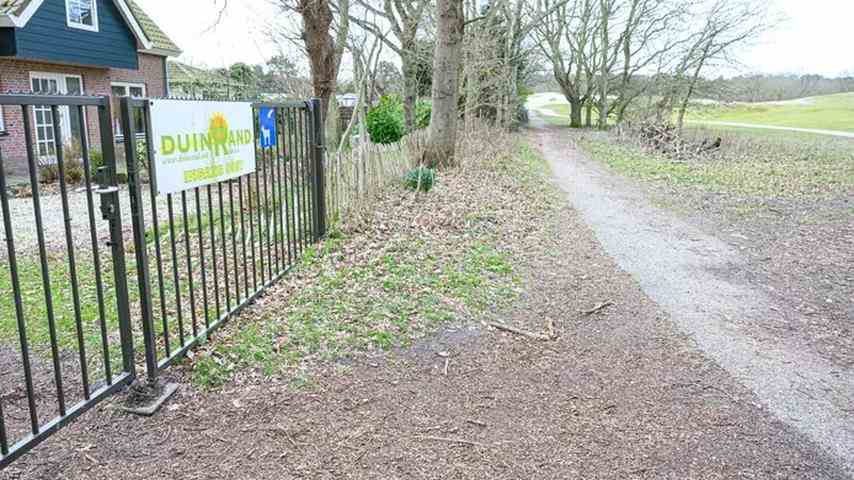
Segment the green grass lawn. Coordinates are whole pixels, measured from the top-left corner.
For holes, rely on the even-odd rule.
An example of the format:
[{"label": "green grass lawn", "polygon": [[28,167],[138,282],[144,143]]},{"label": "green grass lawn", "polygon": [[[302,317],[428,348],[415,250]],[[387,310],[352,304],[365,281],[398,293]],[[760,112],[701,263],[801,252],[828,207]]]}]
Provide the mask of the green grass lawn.
[{"label": "green grass lawn", "polygon": [[789,103],[783,105],[768,103],[746,104],[739,104],[731,106],[723,106],[695,107],[689,115],[689,120],[696,121],[721,121],[801,128],[832,130],[854,132],[854,93],[847,93],[833,95],[821,96],[808,99],[808,104]]}]

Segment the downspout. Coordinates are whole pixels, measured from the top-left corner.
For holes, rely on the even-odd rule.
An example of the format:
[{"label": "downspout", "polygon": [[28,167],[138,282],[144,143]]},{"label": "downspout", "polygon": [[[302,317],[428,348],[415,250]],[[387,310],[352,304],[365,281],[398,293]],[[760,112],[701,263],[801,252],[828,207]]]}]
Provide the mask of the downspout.
[{"label": "downspout", "polygon": [[169,77],[168,72],[168,57],[163,57],[163,63],[164,93],[164,97],[168,98],[170,95]]}]

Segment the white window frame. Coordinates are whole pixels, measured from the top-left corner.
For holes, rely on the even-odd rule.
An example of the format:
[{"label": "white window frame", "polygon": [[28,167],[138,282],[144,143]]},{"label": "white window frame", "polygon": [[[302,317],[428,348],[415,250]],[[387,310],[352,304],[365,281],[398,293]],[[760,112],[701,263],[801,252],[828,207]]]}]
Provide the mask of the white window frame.
[{"label": "white window frame", "polygon": [[[141,98],[146,96],[146,83],[122,82],[112,82],[110,87],[121,87],[125,88],[128,95],[126,96],[130,96],[130,88],[142,88],[142,97],[132,97],[135,98]],[[112,89],[111,94],[112,96]]]},{"label": "white window frame", "polygon": [[0,106],[0,133],[5,133],[6,131],[5,125],[4,114],[3,106]]},{"label": "white window frame", "polygon": [[[58,91],[51,93],[55,95],[63,95],[68,93],[67,82],[66,78],[74,78],[78,80],[80,84],[81,90],[80,94],[85,96],[85,86],[83,82],[83,76],[78,74],[70,74],[47,72],[29,71],[29,89],[32,89],[32,84],[34,79],[56,80]],[[61,134],[66,141],[70,140],[71,136],[71,129],[69,121],[70,107],[62,105],[59,109],[61,120]],[[39,156],[42,163],[54,163],[57,159],[53,156]],[[36,110],[41,107],[36,106],[32,108],[34,129],[37,124],[37,117]],[[84,115],[82,121],[85,127],[87,124],[86,112],[84,108]],[[40,141],[36,131],[36,145]],[[61,148],[61,147],[55,144],[55,148]]]},{"label": "white window frame", "polygon": [[93,23],[91,26],[86,24],[73,22],[71,18],[71,8],[70,1],[81,1],[79,0],[65,0],[66,10],[67,26],[71,28],[79,29],[94,32],[99,32],[99,22],[97,4],[97,0],[87,0],[92,2],[92,17]]},{"label": "white window frame", "polygon": [[[147,88],[145,83],[125,82],[111,82],[111,86],[110,95],[113,96],[112,87],[120,87],[125,88],[126,96],[130,97],[130,90],[132,88],[142,88],[142,97],[131,97],[132,98],[144,98],[147,93]],[[114,122],[114,134],[116,139],[123,142],[124,136],[124,132],[121,131],[121,122],[118,116],[116,116]],[[142,134],[136,134],[137,138],[144,137],[144,133]],[[114,112],[116,115],[118,112]]]}]

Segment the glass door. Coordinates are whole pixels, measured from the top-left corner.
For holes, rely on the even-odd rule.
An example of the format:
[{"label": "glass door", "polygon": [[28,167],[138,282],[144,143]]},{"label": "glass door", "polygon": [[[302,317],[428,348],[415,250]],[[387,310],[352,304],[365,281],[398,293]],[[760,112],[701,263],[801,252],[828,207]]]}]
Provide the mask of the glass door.
[{"label": "glass door", "polygon": [[[50,107],[42,106],[33,107],[36,136],[36,153],[41,164],[52,164],[56,162],[56,153],[58,148],[54,133],[53,117]],[[82,76],[45,73],[31,73],[31,85],[33,93],[51,95],[66,94],[79,95],[83,94]],[[60,106],[59,111],[60,131],[66,144],[75,139],[79,140],[84,130],[85,118],[81,118],[78,110]]]},{"label": "glass door", "polygon": [[[42,106],[34,106],[34,111],[36,135],[36,152],[39,159],[40,163],[55,163],[56,143],[54,134],[52,113],[50,107]],[[33,76],[32,81],[32,92],[40,94],[59,94],[59,89],[58,79],[54,78]]]}]

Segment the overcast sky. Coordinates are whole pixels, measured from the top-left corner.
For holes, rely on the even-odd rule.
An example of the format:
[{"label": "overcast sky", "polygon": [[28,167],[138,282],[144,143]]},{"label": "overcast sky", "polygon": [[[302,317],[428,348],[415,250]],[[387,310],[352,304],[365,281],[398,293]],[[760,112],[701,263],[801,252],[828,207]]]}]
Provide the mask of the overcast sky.
[{"label": "overcast sky", "polygon": [[[741,52],[740,57],[747,67],[744,73],[756,72],[775,73],[816,73],[831,76],[854,71],[854,24],[854,0],[774,0],[787,21],[765,36],[759,44]],[[270,22],[278,13],[269,0],[229,0],[229,7],[220,23],[215,24],[220,9],[212,4],[222,5],[223,0],[140,0],[145,9],[184,51],[183,60],[200,66],[221,67],[239,61],[250,63],[261,63],[280,48],[270,42],[265,33]],[[293,47],[284,46],[295,57]]]}]

